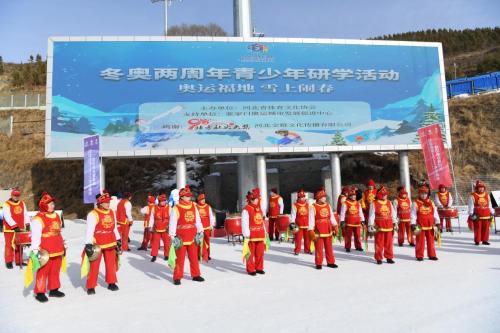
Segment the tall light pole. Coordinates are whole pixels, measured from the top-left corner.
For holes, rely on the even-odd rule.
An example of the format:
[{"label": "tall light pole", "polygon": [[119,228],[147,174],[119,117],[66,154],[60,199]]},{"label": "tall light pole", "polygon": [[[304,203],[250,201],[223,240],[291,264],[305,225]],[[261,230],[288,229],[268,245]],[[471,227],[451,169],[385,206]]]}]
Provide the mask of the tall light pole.
[{"label": "tall light pole", "polygon": [[[152,3],[163,2],[164,2],[164,35],[167,36],[168,34],[168,8],[172,3],[175,0],[151,0]],[[182,2],[182,0],[177,0],[180,2]]]}]

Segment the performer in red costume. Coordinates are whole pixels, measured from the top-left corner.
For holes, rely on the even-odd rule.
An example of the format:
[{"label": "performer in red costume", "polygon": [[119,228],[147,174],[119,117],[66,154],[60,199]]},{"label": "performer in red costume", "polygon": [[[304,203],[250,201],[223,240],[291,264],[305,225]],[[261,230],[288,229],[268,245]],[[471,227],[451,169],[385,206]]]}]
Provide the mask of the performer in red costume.
[{"label": "performer in red costume", "polygon": [[155,202],[156,198],[151,194],[149,194],[147,200],[148,204],[141,209],[141,212],[144,216],[144,226],[143,224],[144,229],[143,240],[138,250],[142,250],[147,251],[148,245],[150,244],[152,236],[151,229],[150,225],[154,225],[154,212]]},{"label": "performer in red costume", "polygon": [[203,241],[204,239],[203,247],[203,251],[209,260],[211,260],[210,253],[210,241],[211,233],[216,223],[214,214],[210,205],[206,203],[206,197],[204,193],[200,193],[197,198],[197,206],[204,232]]},{"label": "performer in red costume", "polygon": [[31,226],[32,235],[31,238],[32,242],[31,247],[33,253],[38,256],[40,250],[44,250],[48,252],[49,256],[48,262],[42,267],[37,270],[36,277],[36,282],[34,290],[35,297],[38,301],[43,303],[49,301],[45,294],[47,289],[48,282],[49,297],[63,297],[66,295],[58,289],[61,286],[59,277],[63,258],[65,251],[64,241],[61,235],[62,222],[59,216],[55,211],[54,198],[49,194],[44,192],[39,202],[39,212],[33,219]]},{"label": "performer in red costume", "polygon": [[393,256],[393,234],[394,226],[397,222],[395,210],[389,200],[387,199],[388,193],[387,189],[382,185],[377,192],[376,199],[371,203],[369,213],[369,232],[375,232],[375,254],[374,256],[377,264],[382,264],[382,260],[385,256],[388,264],[394,264]]},{"label": "performer in red costume", "polygon": [[149,227],[152,233],[151,248],[151,262],[155,262],[159,251],[160,245],[160,240],[164,241],[163,242],[164,250],[164,259],[168,261],[168,256],[170,248],[170,238],[168,233],[170,213],[170,208],[167,202],[167,198],[166,194],[161,194],[158,198],[159,204],[153,208],[152,219],[151,223]]},{"label": "performer in red costume", "polygon": [[309,238],[308,232],[309,220],[309,205],[306,199],[305,191],[301,190],[297,194],[297,201],[292,205],[291,216],[291,221],[296,223],[299,230],[295,235],[295,243],[294,254],[298,255],[300,252],[302,241],[304,238],[304,253],[311,254],[310,246],[311,242]]},{"label": "performer in red costume", "polygon": [[418,261],[423,261],[425,247],[427,244],[427,253],[430,260],[438,260],[435,249],[434,238],[435,229],[439,224],[439,216],[433,202],[429,197],[430,189],[425,185],[420,187],[418,191],[419,198],[412,203],[411,216],[412,229],[414,230],[418,227],[420,230],[416,237],[416,257]]},{"label": "performer in red costume", "polygon": [[484,245],[490,245],[489,240],[489,230],[490,224],[494,215],[494,210],[485,185],[482,181],[478,180],[475,185],[475,191],[471,195],[468,202],[468,208],[469,220],[473,222],[474,238],[475,245],[479,245],[481,243]]},{"label": "performer in red costume", "polygon": [[88,257],[91,258],[94,252],[93,247],[94,243],[101,248],[101,253],[98,258],[90,263],[90,268],[86,284],[87,290],[87,294],[91,295],[95,294],[95,288],[97,284],[99,268],[102,257],[104,257],[105,267],[105,280],[108,285],[108,289],[112,291],[118,290],[116,273],[118,269],[118,257],[121,250],[121,242],[120,235],[118,231],[114,213],[110,208],[111,197],[107,191],[104,189],[102,194],[96,196],[97,207],[92,210],[87,216],[87,223],[85,251]]},{"label": "performer in red costume", "polygon": [[410,228],[411,216],[411,200],[408,196],[408,193],[404,187],[400,187],[398,191],[398,196],[393,202],[394,208],[396,212],[398,220],[398,245],[403,246],[406,234],[408,242],[411,247],[415,246],[414,238]]},{"label": "performer in red costume", "polygon": [[177,236],[182,240],[182,246],[176,252],[177,259],[173,277],[175,285],[180,285],[184,272],[184,262],[187,253],[190,265],[190,271],[193,281],[203,282],[204,278],[201,275],[199,267],[199,260],[198,256],[199,250],[198,246],[195,241],[197,234],[203,235],[203,228],[199,214],[195,204],[191,201],[192,195],[189,186],[185,186],[179,193],[180,199],[178,204],[171,210],[169,226],[169,234],[172,240]]},{"label": "performer in red costume", "polygon": [[361,240],[361,232],[362,222],[364,222],[364,215],[362,211],[361,204],[356,200],[356,196],[357,188],[353,186],[349,190],[347,199],[343,202],[340,213],[341,226],[344,230],[344,234],[345,248],[346,252],[350,252],[351,248],[351,240],[354,235],[354,243],[356,251],[363,251]]},{"label": "performer in red costume", "polygon": [[242,212],[242,230],[243,236],[247,239],[250,252],[250,255],[246,263],[247,274],[254,276],[257,274],[265,274],[264,267],[264,258],[266,234],[264,219],[264,215],[257,195],[254,191],[247,193],[247,203]]},{"label": "performer in red costume", "polygon": [[[6,267],[9,269],[13,268],[14,255],[13,246],[12,246],[15,235],[14,233],[30,229],[30,218],[24,201],[20,200],[21,192],[17,189],[13,189],[11,192],[10,199],[5,202],[3,206],[3,229],[5,242],[4,247],[4,255]],[[25,265],[23,262],[22,246],[15,246],[15,261],[16,265]]]},{"label": "performer in red costume", "polygon": [[349,195],[349,188],[348,186],[344,186],[342,189],[341,193],[338,198],[337,203],[337,214],[340,216],[342,205],[347,199]]},{"label": "performer in red costume", "polygon": [[272,188],[269,200],[268,216],[269,218],[269,234],[270,240],[275,240],[273,239],[279,240],[279,231],[277,225],[278,214],[279,215],[283,214],[284,206],[283,202],[283,198],[278,194],[278,190],[276,188]]},{"label": "performer in red costume", "polygon": [[309,237],[315,241],[315,261],[316,269],[322,269],[323,257],[323,250],[325,253],[327,266],[331,268],[335,268],[339,267],[335,263],[335,259],[333,250],[332,241],[333,234],[338,232],[338,225],[333,213],[331,206],[326,201],[326,192],[322,189],[315,193],[316,203],[312,204],[309,211]]},{"label": "performer in red costume", "polygon": [[[435,205],[438,209],[442,209],[451,208],[453,203],[453,199],[451,193],[449,192],[444,184],[440,184],[438,188],[439,190],[435,195]],[[453,232],[451,224],[451,218],[447,217],[445,218],[446,222],[446,231],[449,232]],[[444,230],[443,222],[443,218],[440,218],[440,230]]]},{"label": "performer in red costume", "polygon": [[122,242],[122,251],[130,251],[128,241],[130,229],[133,223],[132,212],[132,205],[130,201],[132,198],[132,194],[129,192],[125,192],[123,198],[119,202],[117,206],[117,211],[116,215],[118,227],[121,236]]}]

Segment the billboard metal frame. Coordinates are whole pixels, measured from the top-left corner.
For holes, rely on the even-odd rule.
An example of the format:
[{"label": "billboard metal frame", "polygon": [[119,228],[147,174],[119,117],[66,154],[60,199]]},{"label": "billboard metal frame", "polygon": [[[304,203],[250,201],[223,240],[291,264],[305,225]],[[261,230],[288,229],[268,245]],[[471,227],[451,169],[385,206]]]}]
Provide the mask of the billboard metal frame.
[{"label": "billboard metal frame", "polygon": [[[67,36],[63,37],[48,37],[47,62],[46,108],[45,127],[45,157],[49,159],[83,159],[83,152],[51,152],[51,126],[52,92],[53,58],[53,42],[95,42],[122,41],[127,42],[136,41],[140,42],[151,41],[180,42],[178,41],[229,42],[295,43],[374,45],[434,47],[438,49],[440,71],[441,77],[441,91],[443,99],[444,118],[446,137],[445,148],[451,148],[451,138],[446,87],[443,52],[441,43],[431,42],[418,42],[396,41],[338,39],[291,38],[243,37],[196,37],[174,36],[82,36],[76,37]],[[200,155],[230,155],[253,154],[293,154],[316,153],[349,152],[369,152],[421,150],[421,144],[398,144],[394,145],[360,145],[332,146],[286,147],[221,148],[177,149],[144,149],[120,151],[114,151],[106,150],[106,146],[101,152],[101,158],[132,158],[165,157]]]}]

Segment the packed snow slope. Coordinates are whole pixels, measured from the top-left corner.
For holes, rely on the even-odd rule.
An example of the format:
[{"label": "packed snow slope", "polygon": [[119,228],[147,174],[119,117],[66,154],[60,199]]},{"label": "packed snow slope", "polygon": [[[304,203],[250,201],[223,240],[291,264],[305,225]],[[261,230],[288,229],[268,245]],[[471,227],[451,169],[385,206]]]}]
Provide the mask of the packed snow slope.
[{"label": "packed snow slope", "polygon": [[[185,269],[186,275],[179,287],[172,284],[172,272],[161,257],[153,264],[148,253],[136,250],[142,237],[140,221],[135,222],[131,234],[133,251],[123,254],[118,275],[119,292],[107,291],[102,269],[95,295],[89,297],[84,290],[84,280],[80,280],[80,257],[84,242],[85,222],[81,220],[67,220],[63,233],[68,245],[68,275],[61,274],[62,290],[67,296],[61,299],[50,298],[48,303],[40,304],[34,299],[32,289],[23,289],[23,269],[7,270],[4,265],[0,265],[0,316],[2,333],[57,332],[222,332],[407,332],[498,332],[500,300],[500,236],[492,235],[489,246],[474,246],[470,232],[463,230],[460,234],[455,220],[455,234],[444,234],[441,248],[436,249],[439,261],[416,262],[413,248],[395,246],[395,264],[375,265],[373,257],[373,244],[370,240],[368,253],[346,253],[337,242],[334,247],[338,268],[314,269],[314,256],[302,254],[293,256],[291,243],[272,243],[270,251],[265,254],[265,275],[248,276],[241,259],[242,245],[232,246],[223,238],[213,240],[212,261],[201,265],[201,271],[206,280],[203,284],[189,279],[187,263]],[[4,240],[1,236],[0,245],[3,250]]]}]

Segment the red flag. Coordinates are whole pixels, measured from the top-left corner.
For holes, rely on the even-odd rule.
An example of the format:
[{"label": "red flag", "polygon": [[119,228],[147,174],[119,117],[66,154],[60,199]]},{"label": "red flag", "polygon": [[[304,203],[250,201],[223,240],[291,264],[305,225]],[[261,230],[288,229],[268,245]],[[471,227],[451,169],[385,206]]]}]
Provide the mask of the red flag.
[{"label": "red flag", "polygon": [[441,134],[441,129],[439,124],[435,124],[418,129],[418,135],[419,135],[424,157],[426,168],[430,183],[431,189],[437,189],[440,183],[450,188],[453,184],[451,176],[450,169],[444,145]]}]

